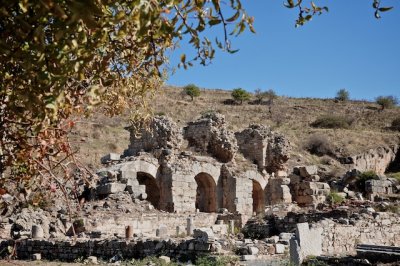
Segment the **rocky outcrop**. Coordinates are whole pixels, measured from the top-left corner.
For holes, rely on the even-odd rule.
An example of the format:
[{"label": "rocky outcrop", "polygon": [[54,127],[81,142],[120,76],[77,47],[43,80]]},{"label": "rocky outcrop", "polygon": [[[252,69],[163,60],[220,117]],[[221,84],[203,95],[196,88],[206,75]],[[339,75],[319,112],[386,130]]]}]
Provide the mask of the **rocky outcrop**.
[{"label": "rocky outcrop", "polygon": [[130,144],[127,150],[124,151],[124,156],[133,156],[137,155],[140,151],[149,152],[153,152],[158,149],[179,149],[182,143],[182,134],[180,128],[169,117],[163,116],[155,116],[151,121],[148,129],[141,129],[137,131],[132,127],[127,129],[130,131]]},{"label": "rocky outcrop", "polygon": [[383,175],[386,171],[389,166],[396,160],[396,156],[400,148],[397,145],[391,148],[387,147],[379,147],[375,149],[371,149],[364,153],[339,159],[340,163],[348,165],[348,169],[356,169],[361,172],[369,171],[373,171],[379,175]]},{"label": "rocky outcrop", "polygon": [[271,173],[275,173],[286,170],[286,162],[288,161],[291,148],[289,140],[282,135],[273,131],[268,127],[261,125],[254,124],[240,132],[235,133],[236,139],[237,139],[240,152],[249,160],[258,165],[259,169],[264,169]]},{"label": "rocky outcrop", "polygon": [[238,148],[233,132],[229,131],[226,126],[225,118],[223,115],[216,113],[210,113],[204,115],[196,121],[188,123],[188,126],[184,128],[184,138],[188,140],[190,146],[195,147],[197,151],[203,153],[205,152],[210,154],[222,162],[230,162],[234,157]]}]

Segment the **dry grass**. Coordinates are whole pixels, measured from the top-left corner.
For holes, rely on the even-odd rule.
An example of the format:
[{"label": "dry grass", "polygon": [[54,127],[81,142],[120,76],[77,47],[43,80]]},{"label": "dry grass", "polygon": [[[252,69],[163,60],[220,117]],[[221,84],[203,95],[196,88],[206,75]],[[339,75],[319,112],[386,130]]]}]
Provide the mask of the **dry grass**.
[{"label": "dry grass", "polygon": [[[188,96],[183,96],[181,88],[167,87],[162,89],[160,93],[156,95],[152,103],[155,113],[163,113],[170,117],[182,127],[189,121],[194,120],[203,113],[211,110],[221,113],[225,116],[231,130],[238,131],[253,123],[268,125],[274,129],[288,136],[294,147],[293,155],[296,160],[300,158],[307,161],[316,159],[305,153],[303,147],[309,136],[315,134],[324,135],[330,142],[335,152],[342,155],[349,155],[359,153],[378,146],[398,144],[400,137],[399,132],[389,130],[393,117],[400,117],[400,108],[388,109],[381,112],[379,106],[374,103],[363,101],[336,102],[332,99],[321,99],[278,97],[272,106],[264,105],[253,105],[246,103],[242,105],[224,105],[223,101],[231,98],[230,91],[201,89],[201,95],[192,102]],[[98,166],[98,161],[100,157],[109,152],[122,152],[128,145],[130,135],[123,129],[125,117],[109,118],[100,115],[96,115],[89,120],[85,120],[77,127],[75,136],[78,140],[78,144],[82,157],[94,166]],[[349,129],[319,129],[310,127],[311,123],[319,117],[328,115],[336,115],[350,118],[354,121]],[[80,142],[79,139],[83,137],[87,140]]]}]

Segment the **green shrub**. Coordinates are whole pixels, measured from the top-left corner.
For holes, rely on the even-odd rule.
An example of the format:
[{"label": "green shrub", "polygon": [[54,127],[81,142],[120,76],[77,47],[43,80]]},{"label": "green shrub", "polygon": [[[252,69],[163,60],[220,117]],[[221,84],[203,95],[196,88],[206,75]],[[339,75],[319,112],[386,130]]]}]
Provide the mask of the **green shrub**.
[{"label": "green shrub", "polygon": [[391,178],[395,178],[399,183],[400,181],[400,172],[396,172],[398,173],[390,173],[386,175]]},{"label": "green shrub", "polygon": [[373,171],[367,171],[360,173],[357,177],[357,186],[360,191],[364,191],[365,189],[365,182],[372,179],[377,180],[379,179],[379,176]]},{"label": "green shrub", "polygon": [[380,96],[376,98],[376,103],[381,106],[382,110],[392,108],[398,104],[398,99],[394,96]]},{"label": "green shrub", "polygon": [[391,124],[391,128],[394,130],[400,131],[400,117],[398,117],[394,119]]},{"label": "green shrub", "polygon": [[340,89],[337,93],[335,99],[339,101],[348,101],[349,99],[349,92],[345,89]]},{"label": "green shrub", "polygon": [[334,204],[339,204],[341,203],[346,199],[336,192],[331,192],[328,197],[329,201]]},{"label": "green shrub", "polygon": [[320,156],[326,155],[330,155],[334,154],[332,146],[326,136],[317,134],[315,134],[310,136],[304,146],[304,148],[312,154],[314,154]]},{"label": "green shrub", "polygon": [[237,88],[232,91],[231,96],[232,96],[234,100],[239,102],[239,104],[242,104],[244,100],[245,101],[250,100],[251,96],[251,94],[245,90],[241,88]]},{"label": "green shrub", "polygon": [[189,96],[190,96],[192,101],[194,100],[194,98],[199,96],[200,94],[200,90],[197,86],[193,84],[188,84],[190,85],[186,85],[183,89],[184,93]]},{"label": "green shrub", "polygon": [[355,121],[351,118],[349,118],[342,116],[330,115],[326,115],[316,119],[311,125],[312,127],[321,128],[330,128],[334,129],[337,128],[341,128],[345,129],[350,128],[352,124]]}]

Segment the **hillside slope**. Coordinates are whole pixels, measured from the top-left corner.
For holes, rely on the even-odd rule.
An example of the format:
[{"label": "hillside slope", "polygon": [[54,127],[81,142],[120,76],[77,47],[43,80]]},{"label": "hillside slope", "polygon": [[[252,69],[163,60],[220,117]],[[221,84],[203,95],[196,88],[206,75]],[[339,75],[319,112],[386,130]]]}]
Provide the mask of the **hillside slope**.
[{"label": "hillside slope", "polygon": [[[309,154],[305,149],[305,145],[313,135],[324,136],[335,156],[345,156],[357,154],[379,146],[388,146],[400,143],[400,134],[388,128],[394,118],[400,117],[400,108],[389,109],[381,111],[379,106],[374,103],[363,101],[336,102],[332,99],[320,99],[279,97],[270,105],[266,104],[258,105],[247,103],[240,105],[234,105],[224,104],[224,100],[231,99],[230,91],[201,89],[201,96],[190,102],[190,97],[182,95],[182,89],[174,87],[164,87],[151,102],[155,114],[164,114],[170,117],[182,127],[189,121],[193,121],[204,112],[214,111],[225,115],[229,128],[234,131],[239,131],[253,123],[267,125],[289,137],[293,147],[291,163],[320,163],[327,158]],[[72,141],[79,150],[79,154],[82,160],[94,168],[98,167],[100,158],[106,153],[113,152],[121,153],[129,144],[129,133],[124,129],[128,117],[124,116],[110,118],[97,114],[88,119],[83,119],[77,123],[77,127],[71,135]],[[328,129],[314,128],[309,125],[320,117],[326,115],[335,115],[345,117],[352,121],[350,128],[346,129]]]}]

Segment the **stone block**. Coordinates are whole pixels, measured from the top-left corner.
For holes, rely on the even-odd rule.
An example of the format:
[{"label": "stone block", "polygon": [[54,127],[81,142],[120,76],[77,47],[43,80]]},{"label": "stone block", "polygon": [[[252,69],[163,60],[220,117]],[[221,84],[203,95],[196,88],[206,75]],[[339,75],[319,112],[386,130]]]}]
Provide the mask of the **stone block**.
[{"label": "stone block", "polygon": [[299,173],[301,177],[306,178],[313,176],[311,175],[316,175],[318,171],[318,167],[315,165],[308,165],[310,166],[305,166],[299,167]]},{"label": "stone block", "polygon": [[198,228],[193,230],[193,237],[200,241],[207,243],[213,242],[215,240],[214,235],[214,234],[211,228]]},{"label": "stone block", "polygon": [[285,245],[277,243],[276,245],[275,243],[275,253],[278,254],[284,254],[285,250]]},{"label": "stone block", "polygon": [[272,237],[264,239],[264,240],[266,243],[273,244],[278,243],[279,239],[279,236],[272,236]]},{"label": "stone block", "polygon": [[259,253],[259,249],[257,247],[253,246],[248,246],[248,253],[251,255],[257,255]]},{"label": "stone block", "polygon": [[157,230],[156,228],[156,236],[162,238],[168,237],[168,229],[165,225],[161,225]]},{"label": "stone block", "polygon": [[41,253],[34,253],[32,256],[32,260],[37,260],[35,261],[41,260]]},{"label": "stone block", "polygon": [[110,153],[106,155],[101,158],[101,162],[102,164],[106,164],[113,161],[119,161],[121,156],[119,155],[121,154],[112,153]]},{"label": "stone block", "polygon": [[107,184],[98,186],[97,189],[97,193],[100,195],[104,195],[111,194],[124,191],[126,187],[126,184],[116,183],[109,183]]},{"label": "stone block", "polygon": [[86,262],[90,265],[91,264],[98,264],[98,261],[96,256],[89,256],[86,261],[88,261]]},{"label": "stone block", "polygon": [[158,258],[164,262],[164,263],[169,264],[171,261],[170,257],[166,256],[161,256]]},{"label": "stone block", "polygon": [[242,255],[241,258],[242,261],[251,261],[256,260],[257,257],[254,255]]}]

